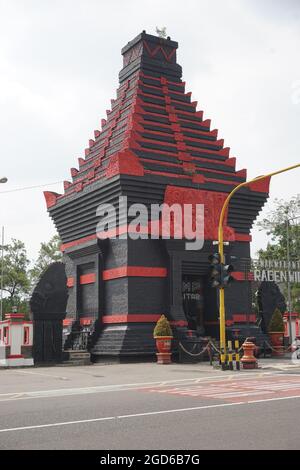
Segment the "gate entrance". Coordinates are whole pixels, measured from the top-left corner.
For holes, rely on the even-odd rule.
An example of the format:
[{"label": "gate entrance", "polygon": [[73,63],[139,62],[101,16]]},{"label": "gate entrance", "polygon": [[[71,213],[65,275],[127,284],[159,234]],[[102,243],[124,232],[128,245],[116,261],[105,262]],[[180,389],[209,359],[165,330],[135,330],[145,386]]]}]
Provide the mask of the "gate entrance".
[{"label": "gate entrance", "polygon": [[56,363],[61,362],[62,358],[62,320],[34,320],[34,341],[33,354],[35,363]]},{"label": "gate entrance", "polygon": [[66,315],[66,306],[68,297],[67,286],[67,281],[64,264],[58,262],[51,264],[42,275],[34,290],[30,301],[30,305],[33,318],[33,330],[34,334],[33,341],[33,355],[35,363],[57,363],[62,361],[62,336],[63,320]]}]

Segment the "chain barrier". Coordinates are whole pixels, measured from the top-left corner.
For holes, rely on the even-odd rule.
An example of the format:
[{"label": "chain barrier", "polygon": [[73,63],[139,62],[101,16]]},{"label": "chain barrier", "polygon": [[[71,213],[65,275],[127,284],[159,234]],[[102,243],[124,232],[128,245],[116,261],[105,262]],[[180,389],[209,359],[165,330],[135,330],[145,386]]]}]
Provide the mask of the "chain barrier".
[{"label": "chain barrier", "polygon": [[[181,348],[185,353],[195,357],[199,356],[205,353],[209,348],[211,346],[213,350],[219,354],[221,354],[221,351],[216,347],[214,343],[210,340],[206,346],[198,353],[194,353],[192,352],[195,348],[197,344],[197,343],[193,345],[192,351],[188,351],[183,345],[180,341],[179,344]],[[264,344],[265,345],[273,351],[278,353],[278,350],[277,350],[270,345],[269,342],[265,341]],[[282,350],[282,352],[286,353],[290,350],[291,350],[292,345],[291,345],[287,348]],[[239,353],[243,350],[243,346],[242,345],[238,350]]]},{"label": "chain barrier", "polygon": [[[199,343],[194,344],[191,351],[188,351],[180,341],[179,344],[180,348],[188,355],[194,357],[199,357],[207,351],[209,355],[211,363],[212,364],[214,352],[220,356],[221,352],[211,339],[209,340],[205,347],[203,347],[201,351],[197,353],[193,352]],[[265,347],[269,348],[271,351],[278,352],[278,349],[275,349],[269,342],[265,340],[262,347],[260,347],[261,350],[265,349]],[[237,368],[239,371],[239,353],[243,350],[243,346],[242,346],[233,353],[235,355],[237,363]],[[279,350],[283,353],[286,353],[292,349],[293,345],[291,345],[286,348]]]},{"label": "chain barrier", "polygon": [[[192,353],[191,351],[187,351],[185,347],[183,346],[181,342],[179,342],[179,345],[184,352],[189,355],[195,357],[197,357],[203,354],[204,354],[205,351],[208,350],[209,346],[210,346],[210,342],[198,353]],[[194,349],[197,343],[193,346]]]},{"label": "chain barrier", "polygon": [[221,352],[214,344],[210,339],[209,343],[215,351],[219,354],[221,354]]},{"label": "chain barrier", "polygon": [[[267,345],[269,349],[270,349],[275,352],[278,352],[279,350],[272,347],[269,342],[265,340],[264,343],[264,345]],[[281,349],[280,352],[286,353],[290,350],[291,350],[292,345],[289,346],[285,349]]]}]

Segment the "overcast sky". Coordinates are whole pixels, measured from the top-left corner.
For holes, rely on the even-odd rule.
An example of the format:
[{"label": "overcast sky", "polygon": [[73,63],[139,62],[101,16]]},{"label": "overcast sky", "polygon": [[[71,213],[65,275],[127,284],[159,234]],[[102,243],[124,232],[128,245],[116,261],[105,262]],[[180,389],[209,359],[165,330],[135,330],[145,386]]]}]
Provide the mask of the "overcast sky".
[{"label": "overcast sky", "polygon": [[[186,91],[191,91],[205,117],[212,119],[212,128],[219,128],[219,137],[225,139],[225,145],[231,147],[231,156],[237,157],[237,169],[247,168],[250,178],[300,161],[300,0],[294,0],[150,0],[0,0],[0,176],[7,176],[10,182],[0,187],[0,224],[5,226],[6,238],[14,237],[25,241],[31,259],[36,256],[40,242],[48,240],[55,232],[53,224],[47,213],[42,191],[45,189],[62,192],[62,184],[50,185],[54,182],[70,179],[70,168],[77,165],[77,157],[84,157],[84,150],[95,129],[101,128],[100,120],[105,117],[118,84],[118,75],[122,62],[120,51],[125,44],[143,30],[155,35],[155,26],[166,26],[168,35],[179,43],[178,61],[183,67],[183,78],[186,82]],[[274,198],[290,198],[299,192],[300,171],[296,171],[275,178],[271,184],[271,197],[262,214],[271,209]],[[255,228],[253,234],[253,252],[266,245],[266,237]],[[44,188],[4,193],[17,188],[43,184],[48,185]]]}]

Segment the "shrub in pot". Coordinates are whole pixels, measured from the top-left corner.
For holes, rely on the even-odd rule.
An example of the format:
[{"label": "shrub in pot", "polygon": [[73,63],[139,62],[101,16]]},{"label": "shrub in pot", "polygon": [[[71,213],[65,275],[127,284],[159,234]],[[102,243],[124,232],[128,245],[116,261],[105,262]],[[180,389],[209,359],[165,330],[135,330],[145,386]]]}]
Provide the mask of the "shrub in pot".
[{"label": "shrub in pot", "polygon": [[273,355],[277,356],[283,354],[284,327],[284,323],[282,315],[279,309],[277,308],[276,308],[271,318],[268,329],[272,347],[274,348]]},{"label": "shrub in pot", "polygon": [[156,346],[158,351],[157,358],[159,363],[170,363],[171,349],[171,341],[173,337],[172,330],[169,321],[163,314],[158,321],[154,329],[153,335],[156,342]]}]

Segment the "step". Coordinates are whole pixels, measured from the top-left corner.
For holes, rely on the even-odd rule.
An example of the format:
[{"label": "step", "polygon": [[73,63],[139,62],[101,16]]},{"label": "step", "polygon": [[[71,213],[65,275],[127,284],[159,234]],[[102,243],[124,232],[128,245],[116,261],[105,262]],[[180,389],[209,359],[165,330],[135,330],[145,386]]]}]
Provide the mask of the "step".
[{"label": "step", "polygon": [[58,365],[62,366],[83,366],[92,365],[92,363],[89,358],[89,360],[72,360],[64,361]]}]

